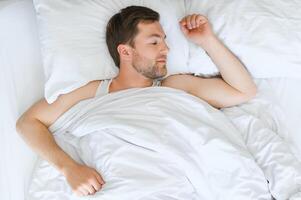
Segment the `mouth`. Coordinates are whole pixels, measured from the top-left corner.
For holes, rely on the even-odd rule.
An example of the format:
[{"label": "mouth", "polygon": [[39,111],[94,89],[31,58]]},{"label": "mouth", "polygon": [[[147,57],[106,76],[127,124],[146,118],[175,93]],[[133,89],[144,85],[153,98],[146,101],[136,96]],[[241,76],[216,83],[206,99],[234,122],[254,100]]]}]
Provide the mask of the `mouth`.
[{"label": "mouth", "polygon": [[159,63],[166,63],[167,59],[167,57],[165,56],[160,56],[156,61]]},{"label": "mouth", "polygon": [[166,63],[166,59],[161,59],[156,61],[159,63]]}]

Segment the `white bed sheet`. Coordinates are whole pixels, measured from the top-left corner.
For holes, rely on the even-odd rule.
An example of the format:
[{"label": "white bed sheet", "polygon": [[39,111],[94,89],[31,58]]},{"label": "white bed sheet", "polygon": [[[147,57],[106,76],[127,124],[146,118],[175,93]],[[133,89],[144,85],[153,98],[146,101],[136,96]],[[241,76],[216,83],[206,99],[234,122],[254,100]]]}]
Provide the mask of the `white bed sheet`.
[{"label": "white bed sheet", "polygon": [[[22,200],[25,196],[36,156],[25,144],[17,134],[15,130],[15,123],[18,117],[32,104],[43,96],[43,86],[44,80],[35,24],[30,24],[22,19],[35,17],[22,12],[22,6],[29,6],[27,3],[20,4],[20,11],[16,17],[9,14],[9,6],[12,6],[17,0],[12,1],[0,1],[0,25],[6,25],[5,29],[1,28],[0,35],[0,96],[0,132],[1,136],[0,145],[0,155],[1,159],[0,166],[0,200]],[[283,115],[286,121],[290,133],[287,139],[292,144],[301,152],[301,92],[300,94],[301,79],[279,78],[263,79],[258,81],[262,95],[281,105],[284,112]],[[24,28],[32,30],[33,36],[28,38],[22,34]],[[5,8],[7,12],[2,12]]]},{"label": "white bed sheet", "polygon": [[[37,37],[36,26],[34,22],[35,16],[30,14],[26,11],[31,8],[29,4],[24,2],[20,3],[16,0],[0,1],[0,138],[0,155],[1,159],[0,164],[0,200],[24,200],[24,195],[27,190],[29,181],[36,156],[27,146],[17,134],[15,130],[15,123],[17,119],[29,106],[42,97],[43,93],[43,89],[44,77],[42,67],[42,62],[40,57],[39,42]],[[33,35],[24,34],[30,31]],[[12,9],[19,12],[12,13]]]},{"label": "white bed sheet", "polygon": [[[269,182],[269,191],[279,200],[288,199],[301,185],[301,162],[296,161],[295,157],[290,154],[287,146],[280,137],[286,135],[286,131],[280,123],[276,107],[262,98],[262,92],[259,93],[257,98],[245,104],[223,110],[239,130],[237,134],[231,127],[224,115],[193,97],[184,93],[165,88],[149,88],[142,90],[130,90],[110,95],[105,98],[98,98],[88,101],[84,101],[72,108],[65,114],[50,128],[63,144],[62,148],[66,146],[63,141],[71,142],[75,147],[79,156],[85,163],[101,172],[107,184],[96,197],[100,199],[122,199],[119,195],[125,193],[124,199],[139,199],[148,192],[150,199],[192,199],[191,189],[184,187],[173,187],[180,184],[168,180],[175,178],[175,170],[180,177],[184,172],[198,195],[194,199],[220,199],[220,194],[224,194],[223,199],[270,199],[268,193],[264,174]],[[41,166],[37,166],[30,190],[30,199],[73,199],[70,195],[70,187],[64,182],[64,178],[48,164],[42,161]],[[240,162],[239,156],[232,161],[230,157],[237,154],[224,146],[229,142],[214,142],[231,135],[233,142],[243,138],[247,144],[248,150],[254,157],[264,173],[262,174],[248,162],[247,166],[252,168],[251,173],[252,184],[248,184],[250,177],[240,174],[248,171],[245,167],[239,166],[233,179],[230,171],[236,168],[232,164]],[[177,162],[176,166],[183,166],[179,171],[175,169],[170,171],[166,170],[160,171],[162,165],[150,167],[148,163],[156,163],[167,156],[166,152],[173,162]],[[169,182],[167,186],[169,192],[160,187],[158,194],[158,188],[147,184],[162,181],[162,177]],[[131,190],[145,184],[146,190]],[[149,114],[145,117],[139,117],[146,109]],[[237,189],[236,184],[249,187],[243,189]],[[164,130],[161,134],[154,134],[154,130]],[[150,156],[144,148],[153,150]],[[149,122],[157,122],[158,118],[163,119],[158,124]],[[173,197],[167,195],[163,198],[161,195],[166,192]],[[152,174],[154,169],[156,173],[147,178],[147,174]],[[130,108],[134,101],[136,109]],[[244,195],[249,188],[251,190],[247,196]],[[225,155],[218,154],[220,149]],[[265,83],[260,83],[260,87],[264,87]],[[165,162],[164,167],[171,166]],[[239,155],[245,155],[242,150]],[[218,166],[222,167],[216,171]],[[79,111],[78,115],[73,115]],[[214,181],[215,177],[219,181]],[[132,165],[128,163],[137,163]],[[143,169],[141,173],[137,172]],[[204,176],[200,175],[200,171]]]},{"label": "white bed sheet", "polygon": [[298,153],[299,160],[301,160],[301,101],[301,78],[273,78],[271,79],[263,79],[259,81],[262,85],[261,89],[263,94],[263,95],[270,99],[271,101],[280,106],[282,111],[283,111],[282,116],[284,122],[288,130],[288,134],[286,140],[286,141],[295,146]]},{"label": "white bed sheet", "polygon": [[[2,161],[0,167],[0,200],[17,200],[24,199],[27,191],[34,164],[36,157],[30,149],[20,139],[14,129],[14,125],[17,118],[27,107],[38,99],[41,95],[39,94],[42,90],[33,89],[32,96],[22,97],[22,99],[26,101],[27,106],[20,108],[20,99],[22,95],[16,91],[16,87],[23,88],[33,88],[37,85],[33,82],[27,82],[23,85],[19,85],[18,80],[14,79],[19,75],[12,72],[14,71],[7,71],[6,74],[6,79],[1,79],[1,86],[0,90],[2,98],[0,103],[1,109],[1,113],[0,117],[1,123],[0,127],[2,140],[0,142],[1,155]],[[287,141],[293,145],[299,150],[295,155],[301,160],[301,115],[301,104],[300,106],[301,94],[296,93],[296,92],[301,83],[301,80],[295,80],[276,78],[278,79],[264,80],[259,80],[258,83],[262,92],[261,95],[267,98],[272,98],[274,102],[279,102],[284,112],[284,116],[290,132],[288,136]],[[3,84],[3,80],[9,81]],[[266,90],[271,87],[274,90]],[[278,99],[273,98],[276,95]]]}]

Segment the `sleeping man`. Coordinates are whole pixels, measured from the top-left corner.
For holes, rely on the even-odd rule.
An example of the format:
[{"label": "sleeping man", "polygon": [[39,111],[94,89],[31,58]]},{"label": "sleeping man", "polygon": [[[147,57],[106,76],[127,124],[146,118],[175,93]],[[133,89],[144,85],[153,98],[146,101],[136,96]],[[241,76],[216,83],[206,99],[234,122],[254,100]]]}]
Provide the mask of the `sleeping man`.
[{"label": "sleeping man", "polygon": [[221,42],[213,32],[208,20],[204,16],[197,14],[189,15],[185,17],[179,22],[182,32],[189,40],[202,47],[208,54],[219,69],[221,77],[207,78],[198,77],[191,75],[175,75],[164,78],[167,73],[166,64],[166,60],[169,49],[165,41],[166,36],[159,22],[159,14],[149,8],[137,6],[131,6],[123,9],[112,17],[107,26],[106,39],[109,51],[116,65],[120,70],[118,76],[110,80],[101,80],[93,81],[86,85],[72,92],[62,95],[53,104],[48,104],[44,98],[36,103],[20,117],[17,123],[17,129],[20,134],[33,150],[59,170],[66,178],[74,193],[81,195],[90,195],[100,190],[105,182],[99,172],[92,168],[78,163],[74,160],[58,146],[48,128],[52,124],[64,113],[80,101],[93,98],[97,95],[103,95],[133,88],[142,88],[156,86],[162,86],[182,90],[207,102],[214,107],[219,108],[228,107],[242,103],[254,97],[256,93],[256,87],[249,74],[242,64]]}]

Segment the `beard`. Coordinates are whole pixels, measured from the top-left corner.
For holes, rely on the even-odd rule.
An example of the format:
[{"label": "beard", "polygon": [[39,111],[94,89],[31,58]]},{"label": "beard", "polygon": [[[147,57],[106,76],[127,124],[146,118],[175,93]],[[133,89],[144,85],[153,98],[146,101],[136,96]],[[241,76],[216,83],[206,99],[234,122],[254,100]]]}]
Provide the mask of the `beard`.
[{"label": "beard", "polygon": [[162,79],[167,73],[166,63],[160,63],[138,56],[134,59],[133,64],[133,66],[137,72],[141,74],[145,77],[153,80],[160,79]]}]

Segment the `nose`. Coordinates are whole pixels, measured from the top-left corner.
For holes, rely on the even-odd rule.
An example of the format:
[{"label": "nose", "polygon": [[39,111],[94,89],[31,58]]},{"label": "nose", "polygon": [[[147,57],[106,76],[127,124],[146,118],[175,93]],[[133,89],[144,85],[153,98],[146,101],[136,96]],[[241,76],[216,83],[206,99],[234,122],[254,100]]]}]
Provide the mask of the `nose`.
[{"label": "nose", "polygon": [[162,52],[166,55],[167,55],[170,49],[169,48],[166,42],[164,40],[163,43]]}]

